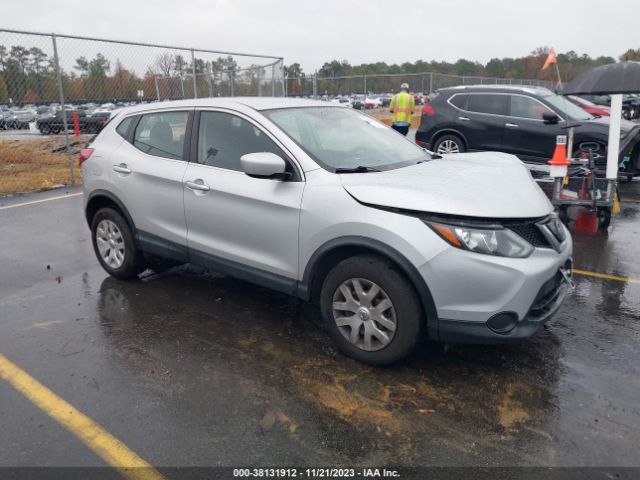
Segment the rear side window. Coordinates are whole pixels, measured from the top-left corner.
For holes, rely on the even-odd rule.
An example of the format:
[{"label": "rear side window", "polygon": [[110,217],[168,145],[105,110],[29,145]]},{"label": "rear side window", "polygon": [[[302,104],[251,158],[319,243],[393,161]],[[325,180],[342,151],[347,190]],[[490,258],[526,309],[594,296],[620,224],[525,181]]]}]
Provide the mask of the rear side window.
[{"label": "rear side window", "polygon": [[468,104],[466,110],[473,112],[482,113],[501,115],[505,115],[505,110],[507,97],[506,95],[486,94],[469,94]]},{"label": "rear side window", "polygon": [[188,116],[188,112],[176,112],[172,111],[147,114],[142,116],[136,128],[133,145],[140,150],[150,155],[172,159],[183,160],[183,150]]},{"label": "rear side window", "polygon": [[118,126],[116,128],[116,132],[122,136],[123,138],[127,138],[127,135],[133,121],[136,117],[131,116],[133,117],[128,117],[122,120]]},{"label": "rear side window", "polygon": [[460,109],[465,109],[468,95],[466,94],[455,94],[449,99],[449,103]]}]

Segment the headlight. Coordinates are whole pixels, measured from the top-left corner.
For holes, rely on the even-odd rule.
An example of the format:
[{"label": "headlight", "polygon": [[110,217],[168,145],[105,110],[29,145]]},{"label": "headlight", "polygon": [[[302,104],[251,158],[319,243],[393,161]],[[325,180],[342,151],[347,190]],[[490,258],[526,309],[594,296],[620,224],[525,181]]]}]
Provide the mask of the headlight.
[{"label": "headlight", "polygon": [[501,228],[488,228],[488,229],[433,223],[426,223],[440,236],[451,245],[457,248],[483,254],[516,258],[524,258],[529,256],[533,252],[534,248],[532,245],[515,233],[510,230]]}]

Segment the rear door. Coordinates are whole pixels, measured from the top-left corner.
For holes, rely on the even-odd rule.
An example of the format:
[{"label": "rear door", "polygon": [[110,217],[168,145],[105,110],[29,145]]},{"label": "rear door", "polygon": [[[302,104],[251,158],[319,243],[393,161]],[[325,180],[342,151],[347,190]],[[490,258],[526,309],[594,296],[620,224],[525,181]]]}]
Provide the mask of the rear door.
[{"label": "rear door", "polygon": [[186,155],[188,145],[185,141],[190,125],[191,112],[187,110],[169,110],[143,114],[133,120],[124,119],[116,129],[126,140],[112,153],[109,173],[114,191],[127,208],[136,226],[141,244],[147,251],[186,261],[186,226],[183,202],[183,179],[187,166]]},{"label": "rear door", "polygon": [[[289,291],[295,284],[298,272],[298,236],[300,208],[304,186],[302,174],[282,145],[250,118],[235,112],[216,110],[203,110],[196,115],[190,161],[184,179],[184,201],[188,232],[189,255],[192,261],[271,287]],[[287,181],[251,177],[241,171],[240,158],[244,154],[267,151],[275,153],[287,162],[291,178]]]},{"label": "rear door", "polygon": [[537,162],[546,162],[552,157],[556,142],[556,136],[566,134],[563,129],[564,121],[554,124],[548,124],[543,121],[543,113],[550,113],[557,114],[544,104],[535,98],[520,94],[509,94],[508,114],[506,118],[503,145],[503,151],[517,155],[523,160]]},{"label": "rear door", "polygon": [[467,146],[468,150],[479,150],[500,151],[502,148],[502,139],[504,127],[507,102],[506,95],[500,94],[475,92],[469,94],[465,109],[458,114],[458,124],[463,130],[467,140]]}]

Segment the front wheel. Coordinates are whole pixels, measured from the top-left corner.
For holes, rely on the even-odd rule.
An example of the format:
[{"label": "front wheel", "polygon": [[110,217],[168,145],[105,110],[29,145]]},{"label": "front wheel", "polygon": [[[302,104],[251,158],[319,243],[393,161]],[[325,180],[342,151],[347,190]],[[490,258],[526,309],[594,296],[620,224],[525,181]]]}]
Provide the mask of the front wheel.
[{"label": "front wheel", "polygon": [[461,138],[456,135],[444,135],[437,139],[434,145],[433,151],[439,154],[447,154],[464,153],[466,150],[464,143]]},{"label": "front wheel", "polygon": [[320,298],[320,306],[330,334],[339,349],[348,356],[365,363],[380,366],[392,364],[408,356],[414,349],[419,341],[422,322],[421,308],[416,292],[406,277],[384,258],[372,255],[362,255],[347,259],[335,266],[324,280]]},{"label": "front wheel", "polygon": [[95,253],[101,265],[110,275],[122,279],[134,278],[145,270],[146,266],[144,262],[143,254],[136,247],[132,231],[127,222],[121,214],[112,208],[103,208],[96,213],[92,221],[92,241]]}]

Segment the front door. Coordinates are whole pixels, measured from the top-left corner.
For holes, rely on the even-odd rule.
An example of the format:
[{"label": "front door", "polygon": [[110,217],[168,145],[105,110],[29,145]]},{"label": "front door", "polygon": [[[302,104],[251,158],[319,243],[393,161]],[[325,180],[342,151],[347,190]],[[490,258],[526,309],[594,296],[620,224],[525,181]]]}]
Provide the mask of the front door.
[{"label": "front door", "polygon": [[[300,207],[305,184],[293,162],[267,133],[245,117],[224,111],[203,111],[196,114],[197,146],[192,148],[192,157],[184,178],[184,201],[188,232],[187,236],[190,258],[195,263],[205,264],[255,282],[286,290],[296,283],[298,271],[298,235]],[[250,177],[241,171],[240,158],[244,154],[267,151],[274,153],[286,160],[292,176],[287,181]]]},{"label": "front door", "polygon": [[566,135],[566,131],[562,129],[563,121],[554,124],[544,123],[543,118],[543,113],[554,113],[548,107],[532,97],[516,94],[509,96],[509,113],[506,119],[503,140],[503,150],[508,153],[515,154],[525,161],[540,162],[546,162],[551,159],[555,148],[557,135]]}]

